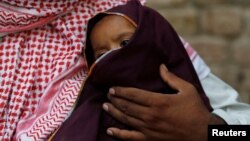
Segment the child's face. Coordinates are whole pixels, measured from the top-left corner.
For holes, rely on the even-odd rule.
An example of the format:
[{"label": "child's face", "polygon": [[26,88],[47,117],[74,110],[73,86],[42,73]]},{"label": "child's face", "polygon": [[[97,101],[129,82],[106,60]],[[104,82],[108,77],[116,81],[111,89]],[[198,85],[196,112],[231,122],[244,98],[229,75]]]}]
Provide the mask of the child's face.
[{"label": "child's face", "polygon": [[106,52],[110,50],[123,47],[127,45],[130,39],[134,33],[136,28],[133,24],[121,16],[115,15],[110,15],[106,16],[102,19],[96,24],[91,32],[90,39],[94,52],[95,60]]}]

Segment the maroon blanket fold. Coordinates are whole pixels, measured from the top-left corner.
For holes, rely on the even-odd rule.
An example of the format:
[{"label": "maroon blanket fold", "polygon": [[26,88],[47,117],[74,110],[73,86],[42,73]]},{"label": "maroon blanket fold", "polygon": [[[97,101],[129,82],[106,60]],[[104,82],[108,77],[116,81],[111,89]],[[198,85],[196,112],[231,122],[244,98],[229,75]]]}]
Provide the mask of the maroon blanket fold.
[{"label": "maroon blanket fold", "polygon": [[[137,24],[137,28],[135,33],[127,46],[117,50],[113,51],[100,60],[93,68],[91,73],[87,79],[74,111],[61,127],[55,135],[53,140],[64,141],[116,141],[119,140],[111,137],[106,134],[106,129],[111,126],[129,129],[130,128],[117,121],[102,110],[102,104],[107,101],[108,101],[107,96],[108,89],[113,86],[121,86],[134,87],[156,92],[170,94],[176,92],[165,84],[162,80],[159,73],[159,67],[163,62],[171,72],[191,83],[196,87],[204,103],[211,112],[212,109],[204,92],[197,75],[190,60],[188,55],[177,34],[168,22],[160,15],[155,11],[147,7],[143,6],[136,0],[132,0],[125,5],[119,6],[109,10],[110,14],[115,13],[119,13],[129,18]],[[89,34],[95,23],[103,17],[106,13],[102,13],[90,20],[88,25],[86,55],[89,66],[94,63],[93,51],[89,39]]]}]

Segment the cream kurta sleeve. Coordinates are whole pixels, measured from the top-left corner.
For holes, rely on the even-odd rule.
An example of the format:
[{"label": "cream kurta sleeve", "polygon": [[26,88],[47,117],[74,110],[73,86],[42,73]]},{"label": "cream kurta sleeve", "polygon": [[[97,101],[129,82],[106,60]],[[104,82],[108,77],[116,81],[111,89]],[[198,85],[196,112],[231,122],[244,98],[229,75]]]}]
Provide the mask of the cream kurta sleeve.
[{"label": "cream kurta sleeve", "polygon": [[211,73],[209,73],[206,77],[201,80],[201,82],[206,94],[210,101],[211,105],[214,109],[213,113],[219,116],[225,120],[229,125],[232,124],[250,124],[250,105],[241,101],[239,95],[236,90],[233,89],[233,88]]}]

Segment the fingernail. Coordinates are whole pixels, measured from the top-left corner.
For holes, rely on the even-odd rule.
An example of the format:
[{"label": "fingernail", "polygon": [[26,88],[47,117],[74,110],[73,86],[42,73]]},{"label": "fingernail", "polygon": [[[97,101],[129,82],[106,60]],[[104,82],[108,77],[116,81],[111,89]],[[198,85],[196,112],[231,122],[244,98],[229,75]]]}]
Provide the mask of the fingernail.
[{"label": "fingernail", "polygon": [[114,95],[115,95],[115,89],[114,88],[110,88],[109,90],[109,94]]},{"label": "fingernail", "polygon": [[103,109],[106,111],[108,111],[108,106],[105,102],[103,105]]},{"label": "fingernail", "polygon": [[161,67],[167,71],[168,71],[168,69],[165,64],[161,64]]},{"label": "fingernail", "polygon": [[107,132],[108,135],[113,136],[113,132],[112,131],[108,129]]}]

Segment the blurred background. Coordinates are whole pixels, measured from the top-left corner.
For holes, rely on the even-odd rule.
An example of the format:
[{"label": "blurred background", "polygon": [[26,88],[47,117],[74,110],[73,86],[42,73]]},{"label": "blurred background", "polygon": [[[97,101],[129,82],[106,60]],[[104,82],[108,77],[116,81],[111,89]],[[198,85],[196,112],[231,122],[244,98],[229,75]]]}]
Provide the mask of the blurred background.
[{"label": "blurred background", "polygon": [[237,90],[240,94],[242,100],[250,104],[250,0],[148,0],[146,5],[158,11],[169,21],[178,33],[182,37],[191,44],[210,67],[213,73]]}]

